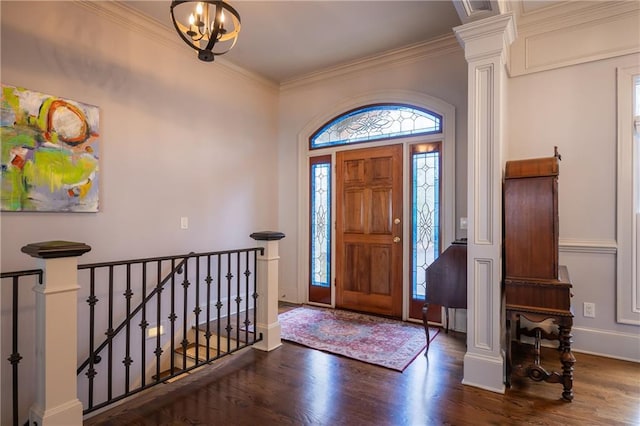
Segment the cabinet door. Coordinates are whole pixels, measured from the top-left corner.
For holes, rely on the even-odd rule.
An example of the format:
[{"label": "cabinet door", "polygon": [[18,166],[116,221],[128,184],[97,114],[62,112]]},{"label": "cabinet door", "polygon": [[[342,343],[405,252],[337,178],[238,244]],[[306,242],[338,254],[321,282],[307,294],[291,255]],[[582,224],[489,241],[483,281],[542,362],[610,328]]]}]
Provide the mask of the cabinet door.
[{"label": "cabinet door", "polygon": [[505,179],[504,198],[505,272],[507,277],[557,279],[558,273],[558,239],[557,178],[553,176]]}]

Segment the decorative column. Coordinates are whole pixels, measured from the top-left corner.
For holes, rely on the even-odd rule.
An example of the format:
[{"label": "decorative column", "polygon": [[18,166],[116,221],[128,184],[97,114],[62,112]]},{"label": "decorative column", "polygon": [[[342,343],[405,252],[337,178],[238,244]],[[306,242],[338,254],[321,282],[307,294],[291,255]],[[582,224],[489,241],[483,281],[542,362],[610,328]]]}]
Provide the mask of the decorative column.
[{"label": "decorative column", "polygon": [[270,351],[281,346],[281,330],[278,318],[278,298],[279,286],[278,269],[279,257],[278,253],[279,245],[279,241],[286,236],[282,232],[265,231],[254,233],[250,235],[264,249],[264,253],[257,258],[257,291],[258,295],[257,302],[257,314],[256,335],[262,334],[262,340],[253,345],[254,348],[265,351]]},{"label": "decorative column", "polygon": [[88,245],[81,243],[58,241],[45,242],[28,244],[20,249],[25,253],[39,259],[44,273],[43,284],[35,286],[36,301],[36,399],[30,410],[29,424],[41,426],[54,425],[82,425],[82,404],[77,397],[77,294],[79,287],[77,281],[77,258],[92,249]]},{"label": "decorative column", "polygon": [[502,272],[502,182],[505,112],[506,65],[508,60],[508,49],[516,34],[513,14],[504,14],[471,22],[455,28],[454,31],[465,52],[465,57],[468,63],[468,219],[468,287],[467,350],[464,360],[464,384],[497,392],[504,393],[504,353],[502,349],[504,324],[501,288]]}]

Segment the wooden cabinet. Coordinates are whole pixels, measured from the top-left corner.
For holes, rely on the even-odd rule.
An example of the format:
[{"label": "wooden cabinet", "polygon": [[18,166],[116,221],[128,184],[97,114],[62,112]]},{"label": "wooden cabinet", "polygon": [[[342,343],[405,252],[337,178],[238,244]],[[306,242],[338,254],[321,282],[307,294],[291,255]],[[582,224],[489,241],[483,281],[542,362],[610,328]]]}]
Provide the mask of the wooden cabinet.
[{"label": "wooden cabinet", "polygon": [[534,159],[507,162],[505,171],[504,194],[504,229],[505,273],[507,277],[521,278],[553,279],[558,277],[558,204],[557,200],[558,180],[558,157]]},{"label": "wooden cabinet", "polygon": [[[512,373],[538,380],[563,384],[563,398],[568,401],[573,400],[573,367],[575,360],[571,352],[571,331],[573,315],[571,311],[571,284],[567,268],[558,264],[558,194],[559,156],[556,149],[554,157],[509,161],[506,165],[504,185],[504,284],[507,326],[507,369],[506,380],[509,387]],[[518,336],[522,333],[535,337],[535,361],[529,366],[512,366],[511,347],[511,329],[513,324],[517,328]],[[540,363],[540,338],[558,339],[562,372],[547,372]],[[523,317],[537,324],[551,318],[558,329],[558,333],[549,333],[541,327],[526,331],[520,328],[520,319]]]}]

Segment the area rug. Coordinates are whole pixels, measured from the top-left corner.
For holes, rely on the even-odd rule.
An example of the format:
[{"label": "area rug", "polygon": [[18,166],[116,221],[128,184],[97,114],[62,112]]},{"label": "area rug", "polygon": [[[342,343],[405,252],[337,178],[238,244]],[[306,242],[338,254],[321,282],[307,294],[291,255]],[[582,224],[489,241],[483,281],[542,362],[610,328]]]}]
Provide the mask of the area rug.
[{"label": "area rug", "polygon": [[[399,371],[403,371],[426,347],[425,331],[422,326],[394,320],[341,310],[309,307],[299,307],[279,314],[282,339],[327,352],[336,354]],[[437,334],[440,329],[430,329],[430,342]]]}]

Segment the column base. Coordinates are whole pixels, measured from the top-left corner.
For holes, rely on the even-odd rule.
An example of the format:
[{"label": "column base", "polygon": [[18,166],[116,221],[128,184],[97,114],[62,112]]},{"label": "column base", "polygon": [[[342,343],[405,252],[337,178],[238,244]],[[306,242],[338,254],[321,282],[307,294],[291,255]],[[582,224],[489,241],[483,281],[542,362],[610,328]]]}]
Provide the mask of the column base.
[{"label": "column base", "polygon": [[476,387],[498,393],[505,394],[504,373],[504,360],[502,356],[497,357],[491,357],[467,352],[464,358],[464,374],[462,384]]},{"label": "column base", "polygon": [[263,339],[252,346],[253,348],[264,351],[270,351],[276,349],[282,345],[281,338],[281,327],[279,322],[276,322],[268,325],[262,324],[257,324],[256,327],[257,335],[262,334]]},{"label": "column base", "polygon": [[44,409],[38,406],[32,406],[29,413],[29,425],[48,426],[82,426],[83,422],[83,407],[81,402],[77,399],[76,399],[55,407]]}]

